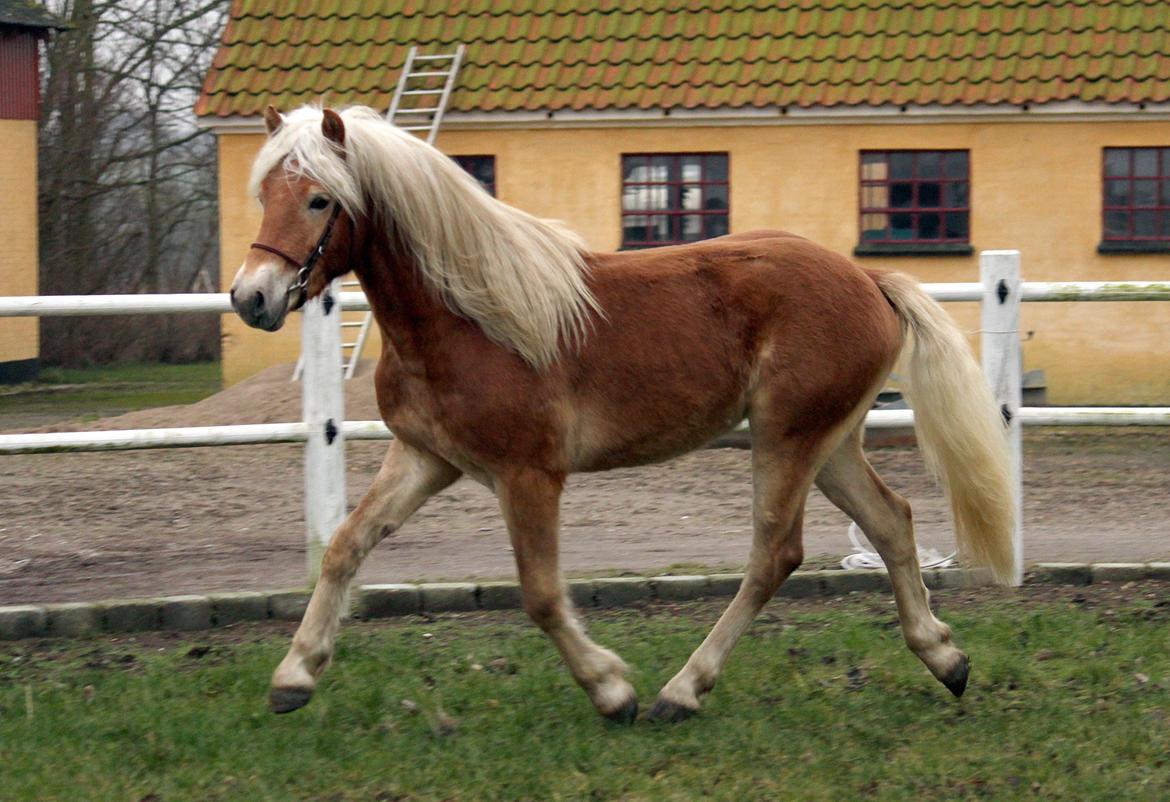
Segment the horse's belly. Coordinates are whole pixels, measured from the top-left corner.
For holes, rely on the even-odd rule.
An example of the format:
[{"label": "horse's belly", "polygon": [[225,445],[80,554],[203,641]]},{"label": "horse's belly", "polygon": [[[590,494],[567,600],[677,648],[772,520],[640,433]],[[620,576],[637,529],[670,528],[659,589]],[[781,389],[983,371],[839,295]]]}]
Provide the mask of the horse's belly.
[{"label": "horse's belly", "polygon": [[715,403],[666,405],[657,409],[616,408],[605,405],[591,405],[581,411],[574,439],[572,471],[594,471],[659,462],[699,448],[736,426],[744,417],[747,401],[738,393],[726,398],[712,399]]}]

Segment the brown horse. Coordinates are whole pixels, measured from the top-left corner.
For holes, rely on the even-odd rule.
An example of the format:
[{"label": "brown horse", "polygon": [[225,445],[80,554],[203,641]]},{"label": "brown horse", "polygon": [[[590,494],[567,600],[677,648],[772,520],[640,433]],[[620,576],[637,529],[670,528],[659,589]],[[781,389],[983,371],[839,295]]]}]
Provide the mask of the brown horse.
[{"label": "brown horse", "polygon": [[304,706],[331,657],[349,584],[368,550],[398,529],[427,499],[466,474],[496,493],[515,552],[525,609],[554,643],[599,712],[618,721],[635,717],[638,703],[621,658],[590,640],[571,608],[558,567],[558,506],[568,474],[660,461],[700,446],[747,416],[752,438],[754,537],[742,586],[710,634],[661,692],[648,717],[671,720],[696,712],[750,621],[802,560],[802,516],[813,483],[861,527],[887,564],[907,645],[956,696],[966,687],[969,661],[931,610],[917,560],[909,504],[883,484],[861,452],[863,418],[909,340],[907,377],[925,456],[949,492],[960,550],[1004,581],[1012,575],[1011,508],[1005,438],[993,399],[959,331],[937,304],[906,275],[865,269],[802,238],[780,232],[752,232],[684,246],[615,254],[591,253],[572,233],[494,200],[444,155],[365,109],[300,109],[284,117],[268,108],[269,137],[253,168],[252,189],[264,207],[263,225],[232,286],[233,307],[249,325],[269,330],[352,267],[370,301],[384,343],[375,378],[380,414],[396,437],[368,494],[337,530],[324,558],[321,576],[293,644],[272,678],[271,705],[278,713]]}]

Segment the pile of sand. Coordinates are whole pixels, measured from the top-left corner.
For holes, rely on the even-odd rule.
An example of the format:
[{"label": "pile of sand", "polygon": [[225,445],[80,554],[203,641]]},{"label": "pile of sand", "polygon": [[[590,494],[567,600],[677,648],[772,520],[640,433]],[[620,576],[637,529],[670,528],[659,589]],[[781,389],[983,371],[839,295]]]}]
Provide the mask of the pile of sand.
[{"label": "pile of sand", "polygon": [[[288,422],[302,420],[302,381],[292,381],[293,365],[285,364],[271,367],[222,391],[193,404],[151,408],[92,421],[69,421],[44,426],[31,431],[52,432],[96,431]],[[380,416],[377,409],[373,384],[373,361],[364,361],[354,377],[346,381],[346,420],[379,420]]]}]

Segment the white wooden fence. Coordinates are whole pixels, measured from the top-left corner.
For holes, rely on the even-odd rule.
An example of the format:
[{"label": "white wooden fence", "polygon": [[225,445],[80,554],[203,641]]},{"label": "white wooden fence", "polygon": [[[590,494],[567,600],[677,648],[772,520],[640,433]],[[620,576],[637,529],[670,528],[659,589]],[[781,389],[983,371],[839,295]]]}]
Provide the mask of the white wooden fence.
[{"label": "white wooden fence", "polygon": [[[341,311],[368,311],[368,304],[362,293],[342,293],[336,280],[326,293],[305,307],[302,324],[304,365],[302,422],[97,432],[16,434],[0,435],[0,454],[95,451],[294,442],[305,442],[305,513],[309,578],[315,582],[325,545],[345,514],[345,479],[344,446],[346,440],[388,439],[392,436],[381,421],[345,421],[340,341]],[[1170,425],[1170,407],[1116,408],[1022,408],[1019,326],[1021,302],[1170,301],[1170,282],[1091,282],[1041,283],[1021,282],[1019,251],[985,251],[980,254],[981,283],[924,284],[934,299],[945,302],[982,302],[981,345],[983,367],[1003,412],[1012,452],[1017,522],[1022,520],[1021,425],[1099,426]],[[230,304],[227,294],[185,294],[177,295],[45,296],[0,298],[0,317],[183,313],[230,313]],[[914,423],[911,410],[874,410],[865,418],[871,428],[901,428]],[[1023,537],[1019,524],[1014,539],[1018,568],[1017,584],[1023,579]]]}]

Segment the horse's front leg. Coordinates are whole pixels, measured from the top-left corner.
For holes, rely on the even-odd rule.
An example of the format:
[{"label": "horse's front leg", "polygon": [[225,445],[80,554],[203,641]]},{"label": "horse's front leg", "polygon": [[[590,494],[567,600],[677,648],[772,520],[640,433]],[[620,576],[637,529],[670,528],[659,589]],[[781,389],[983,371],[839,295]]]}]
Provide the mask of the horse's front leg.
[{"label": "horse's front leg", "polygon": [[563,488],[563,478],[534,470],[523,470],[497,479],[497,490],[502,511],[508,527],[517,563],[525,610],[557,647],[575,680],[586,692],[596,708],[604,716],[617,722],[633,722],[638,710],[636,692],[623,676],[628,667],[616,654],[599,646],[589,639],[575,614],[559,571],[558,558],[558,524],[560,496]]},{"label": "horse's front leg", "polygon": [[274,712],[283,713],[298,709],[309,701],[318,678],[329,662],[345,604],[349,585],[366,555],[383,538],[394,532],[430,497],[448,486],[461,475],[458,470],[439,458],[395,440],[391,444],[383,464],[363,499],[336,530],[323,559],[321,574],[289,651],[274,673],[269,703]]}]

